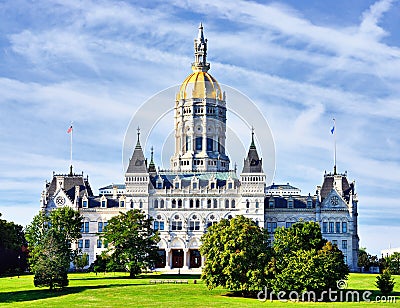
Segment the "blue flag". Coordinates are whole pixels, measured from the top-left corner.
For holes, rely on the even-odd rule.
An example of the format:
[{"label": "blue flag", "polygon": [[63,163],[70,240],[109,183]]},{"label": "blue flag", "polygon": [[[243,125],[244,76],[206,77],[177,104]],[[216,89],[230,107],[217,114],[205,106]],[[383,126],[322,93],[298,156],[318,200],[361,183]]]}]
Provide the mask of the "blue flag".
[{"label": "blue flag", "polygon": [[333,126],[331,130],[331,134],[333,134],[335,129],[335,126]]}]

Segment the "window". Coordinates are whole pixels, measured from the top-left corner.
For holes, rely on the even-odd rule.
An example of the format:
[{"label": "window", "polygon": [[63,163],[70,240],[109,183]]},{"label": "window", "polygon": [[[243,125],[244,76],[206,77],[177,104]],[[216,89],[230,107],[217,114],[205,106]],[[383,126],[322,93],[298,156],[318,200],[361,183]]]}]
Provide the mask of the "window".
[{"label": "window", "polygon": [[227,200],[229,199],[225,200],[225,209],[228,209],[229,207],[229,200]]},{"label": "window", "polygon": [[208,199],[207,202],[207,208],[210,209],[211,207],[211,199]]},{"label": "window", "polygon": [[342,231],[343,233],[347,233],[347,222],[342,222]]},{"label": "window", "polygon": [[125,203],[122,199],[120,202],[120,207],[125,207]]},{"label": "window", "polygon": [[183,204],[181,199],[179,199],[178,202],[178,208],[182,208]]},{"label": "window", "polygon": [[327,222],[323,222],[323,227],[322,230],[323,228],[322,232],[324,233],[327,233],[328,231],[328,223]]},{"label": "window", "polygon": [[130,208],[133,208],[134,207],[134,203],[132,199],[130,202]]},{"label": "window", "polygon": [[84,232],[84,233],[88,233],[89,231],[89,222],[86,221],[82,226],[83,229],[80,230]]},{"label": "window", "polygon": [[259,207],[259,203],[260,202],[256,201],[255,206],[258,210]]},{"label": "window", "polygon": [[159,224],[159,230],[164,230],[164,221],[160,221]]},{"label": "window", "polygon": [[104,241],[104,248],[108,248],[108,242],[106,241]]},{"label": "window", "polygon": [[192,150],[192,140],[191,136],[186,135],[186,151],[188,151]]},{"label": "window", "polygon": [[342,240],[342,250],[347,250],[347,240]]},{"label": "window", "polygon": [[215,189],[215,183],[213,182],[211,183],[210,184],[210,189]]},{"label": "window", "polygon": [[276,228],[277,228],[277,222],[267,222],[267,229],[268,233],[274,233]]},{"label": "window", "polygon": [[161,200],[160,208],[164,208],[164,203],[166,202],[163,200]]},{"label": "window", "polygon": [[213,208],[217,208],[218,206],[218,201],[219,200],[215,199],[213,201]]},{"label": "window", "polygon": [[172,201],[172,208],[176,208],[176,201],[174,198]]},{"label": "window", "polygon": [[231,203],[231,208],[235,208],[235,200],[232,200]]},{"label": "window", "polygon": [[202,149],[202,137],[196,137],[195,142],[195,143],[196,148],[194,149],[201,151]]},{"label": "window", "polygon": [[139,208],[143,208],[143,202],[141,200],[139,203]]},{"label": "window", "polygon": [[162,189],[163,187],[163,183],[161,182],[157,182],[157,189]]},{"label": "window", "polygon": [[102,246],[102,242],[99,238],[97,241],[97,248],[101,248]]},{"label": "window", "polygon": [[288,208],[293,208],[293,201],[294,200],[290,199],[288,201]]},{"label": "window", "polygon": [[88,207],[88,202],[89,201],[85,200],[83,202],[83,207],[86,208]]},{"label": "window", "polygon": [[179,189],[180,187],[180,183],[179,182],[175,182],[175,187],[174,185],[175,189]]},{"label": "window", "polygon": [[198,185],[197,186],[197,182],[193,182],[192,185],[193,189],[197,189]]},{"label": "window", "polygon": [[249,209],[250,208],[250,204],[249,200],[246,200],[246,208]]},{"label": "window", "polygon": [[347,264],[347,257],[348,256],[344,255],[344,263]]},{"label": "window", "polygon": [[103,222],[103,230],[107,230],[106,229],[108,222]]},{"label": "window", "polygon": [[329,233],[334,233],[334,222],[329,222]]},{"label": "window", "polygon": [[85,248],[89,248],[90,246],[90,240],[89,239],[85,239]]},{"label": "window", "polygon": [[106,200],[102,200],[104,201],[101,201],[101,207],[104,208],[106,207]]},{"label": "window", "polygon": [[196,208],[200,208],[200,201],[198,198],[196,201]]},{"label": "window", "polygon": [[274,203],[275,205],[274,200],[275,199],[270,199],[269,202],[269,206],[270,208],[274,208]]},{"label": "window", "polygon": [[78,241],[78,248],[81,248],[79,249],[83,248],[83,240],[81,239],[79,240]]},{"label": "window", "polygon": [[200,222],[198,221],[190,221],[189,226],[189,230],[191,231],[200,230]]},{"label": "window", "polygon": [[155,200],[154,203],[154,208],[158,208],[158,200]]},{"label": "window", "polygon": [[103,232],[103,222],[98,222],[98,232]]},{"label": "window", "polygon": [[192,199],[190,199],[189,204],[189,208],[193,208],[194,206],[194,200]]},{"label": "window", "polygon": [[307,200],[307,208],[312,208],[312,200]]},{"label": "window", "polygon": [[156,232],[159,228],[159,222],[158,221],[154,221],[154,229]]},{"label": "window", "polygon": [[213,139],[211,138],[207,138],[207,151],[213,151]]},{"label": "window", "polygon": [[295,222],[286,222],[286,228],[290,228]]},{"label": "window", "polygon": [[232,189],[233,188],[233,184],[231,183],[232,182],[228,183],[228,189]]},{"label": "window", "polygon": [[340,228],[341,228],[340,224],[341,226],[340,222],[336,222],[336,233],[340,233]]},{"label": "window", "polygon": [[332,240],[332,245],[336,245],[337,247],[337,240]]},{"label": "window", "polygon": [[182,230],[182,222],[180,221],[172,221],[172,225],[171,229],[174,231],[178,230]]}]

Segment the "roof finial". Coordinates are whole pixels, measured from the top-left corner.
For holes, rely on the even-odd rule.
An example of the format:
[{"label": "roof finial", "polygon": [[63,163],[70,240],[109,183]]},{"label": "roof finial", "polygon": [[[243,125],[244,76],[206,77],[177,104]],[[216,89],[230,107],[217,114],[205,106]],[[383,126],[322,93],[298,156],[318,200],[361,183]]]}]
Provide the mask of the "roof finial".
[{"label": "roof finial", "polygon": [[198,35],[197,37],[194,41],[194,50],[195,60],[192,64],[192,69],[194,72],[203,71],[201,72],[206,72],[210,69],[210,65],[207,61],[207,39],[204,38],[203,26],[201,22],[198,29]]},{"label": "roof finial", "polygon": [[137,141],[136,148],[140,148],[141,147],[140,144],[140,128],[138,125],[137,132]]},{"label": "roof finial", "polygon": [[255,148],[254,135],[254,130],[255,130],[253,126],[252,127],[251,129],[252,133],[252,138],[250,148]]}]

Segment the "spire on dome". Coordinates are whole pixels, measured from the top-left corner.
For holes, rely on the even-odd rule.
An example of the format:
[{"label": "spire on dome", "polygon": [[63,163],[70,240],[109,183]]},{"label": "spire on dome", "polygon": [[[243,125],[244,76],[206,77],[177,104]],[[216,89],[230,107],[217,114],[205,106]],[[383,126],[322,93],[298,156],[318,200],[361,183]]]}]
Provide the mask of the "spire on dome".
[{"label": "spire on dome", "polygon": [[206,72],[210,69],[210,65],[207,61],[206,56],[207,58],[207,39],[204,38],[203,27],[202,23],[200,23],[197,37],[194,41],[194,50],[195,60],[192,64],[192,69],[194,72],[203,71],[201,72]]}]

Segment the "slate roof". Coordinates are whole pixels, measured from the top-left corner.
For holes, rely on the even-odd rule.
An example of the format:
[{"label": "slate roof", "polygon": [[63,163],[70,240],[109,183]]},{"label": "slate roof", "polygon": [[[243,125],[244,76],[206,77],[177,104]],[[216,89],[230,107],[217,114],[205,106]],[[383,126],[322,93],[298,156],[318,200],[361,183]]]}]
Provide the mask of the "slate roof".
[{"label": "slate roof", "polygon": [[[321,197],[322,201],[327,197],[330,192],[334,187],[333,182],[334,184],[334,174],[329,173],[324,175],[324,181],[321,190]],[[345,175],[341,175],[343,195],[348,202],[350,193],[354,190],[353,184],[349,185],[347,178]]]},{"label": "slate roof", "polygon": [[[86,208],[101,208],[101,197],[99,196],[95,196],[97,197],[92,197],[88,198],[88,207]],[[107,207],[105,208],[118,208],[119,206],[119,201],[120,200],[116,199],[107,198]],[[82,208],[82,200],[80,200],[79,204],[79,208]]]},{"label": "slate roof", "polygon": [[[307,202],[308,196],[301,196],[299,197],[292,197],[293,201],[293,208],[296,209],[303,209],[307,208]],[[272,197],[274,201],[274,208],[288,208],[288,200],[289,198],[280,197],[276,196],[272,196]],[[264,200],[265,209],[269,209],[269,203],[271,196],[266,196]],[[315,205],[316,201],[313,197],[312,202],[312,208],[315,208]]]},{"label": "slate roof", "polygon": [[131,158],[127,169],[127,173],[147,173],[147,162],[144,156],[142,148],[140,144],[139,137],[139,132],[138,134],[138,140]]},{"label": "slate roof", "polygon": [[248,153],[247,157],[244,161],[244,165],[243,168],[242,173],[261,173],[263,172],[262,165],[262,159],[259,158],[256,147],[254,141],[254,133],[252,133],[252,140]]},{"label": "slate roof", "polygon": [[190,186],[194,177],[196,177],[199,181],[199,188],[203,188],[208,186],[210,182],[208,181],[214,177],[216,180],[216,188],[222,187],[226,186],[226,183],[229,178],[233,178],[236,188],[239,184],[239,179],[234,171],[214,172],[183,172],[163,171],[159,171],[157,175],[150,178],[152,183],[154,187],[157,187],[156,183],[159,176],[163,181],[164,185],[163,186],[164,189],[173,187],[173,183],[177,176],[181,182],[181,188],[185,188]]},{"label": "slate roof", "polygon": [[291,190],[299,190],[299,189],[289,184],[290,183],[284,184],[277,184],[273,183],[273,184],[267,187],[266,186],[266,190],[272,189],[276,189]]},{"label": "slate roof", "polygon": [[[85,193],[89,196],[93,196],[93,192],[89,183],[88,178],[84,178],[83,174],[69,174],[67,175],[62,175],[64,179],[64,190],[70,199],[71,200],[75,200],[75,186],[79,186],[79,197],[82,197]],[[53,196],[55,194],[57,187],[57,180],[56,176],[60,175],[54,175],[52,181],[46,185],[46,189],[49,196]]]}]

